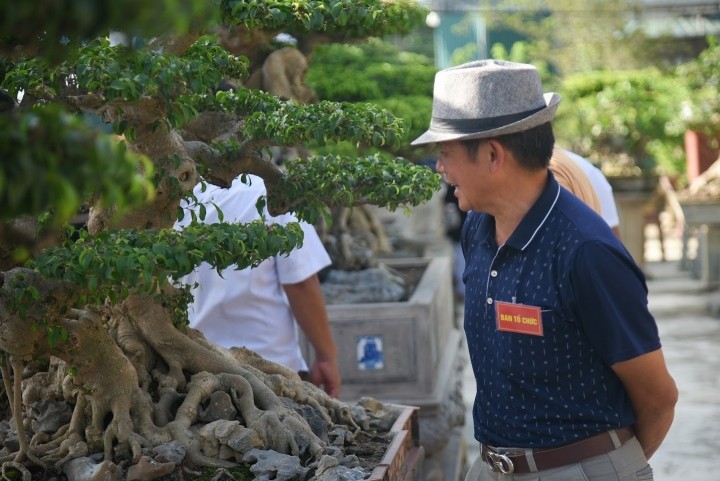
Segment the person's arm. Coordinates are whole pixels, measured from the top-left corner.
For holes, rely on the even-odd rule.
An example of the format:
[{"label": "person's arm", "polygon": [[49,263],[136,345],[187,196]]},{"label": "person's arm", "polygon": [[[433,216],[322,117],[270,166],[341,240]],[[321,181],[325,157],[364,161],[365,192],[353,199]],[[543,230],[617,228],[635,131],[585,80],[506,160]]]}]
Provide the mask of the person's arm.
[{"label": "person's arm", "polygon": [[337,359],[337,350],[331,332],[323,295],[317,274],[315,274],[301,282],[283,285],[289,301],[293,314],[308,340],[315,350],[315,361],[310,371],[310,381],[314,384],[321,387],[332,397],[338,397],[340,390],[340,374]]},{"label": "person's arm", "polygon": [[626,361],[616,363],[611,366],[622,382],[629,395],[637,420],[635,426],[636,434],[647,458],[651,457],[661,444],[673,422],[675,406],[678,399],[678,391],[675,383],[667,369],[661,348]]}]

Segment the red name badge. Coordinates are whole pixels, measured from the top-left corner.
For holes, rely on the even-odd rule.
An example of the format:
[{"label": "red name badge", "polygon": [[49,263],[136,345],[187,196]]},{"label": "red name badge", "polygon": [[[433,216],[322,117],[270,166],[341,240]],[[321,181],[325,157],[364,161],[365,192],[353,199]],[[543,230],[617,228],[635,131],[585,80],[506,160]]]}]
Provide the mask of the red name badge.
[{"label": "red name badge", "polygon": [[540,307],[495,301],[496,313],[497,329],[504,332],[508,332],[526,334],[539,336],[543,336],[543,329],[541,311]]}]

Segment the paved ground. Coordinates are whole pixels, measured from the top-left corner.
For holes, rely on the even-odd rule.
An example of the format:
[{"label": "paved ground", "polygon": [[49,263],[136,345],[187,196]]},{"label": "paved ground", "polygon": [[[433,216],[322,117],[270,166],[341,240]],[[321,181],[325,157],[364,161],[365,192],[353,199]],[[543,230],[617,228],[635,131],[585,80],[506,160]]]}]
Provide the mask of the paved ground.
[{"label": "paved ground", "polygon": [[[720,319],[709,314],[710,297],[718,293],[707,292],[689,272],[680,268],[679,241],[666,233],[665,245],[668,260],[660,261],[656,232],[649,226],[646,230],[647,237],[645,270],[648,276],[649,305],[658,322],[664,351],[669,368],[679,387],[680,399],[676,412],[676,419],[664,443],[651,460],[656,481],[673,481],[681,479],[696,481],[720,481],[720,472],[716,471],[720,457]],[[474,380],[470,370],[466,369],[464,377],[464,397],[468,412],[466,424],[463,430],[468,448],[468,456],[470,463],[477,454],[477,446],[472,435],[470,408],[474,394]]]},{"label": "paved ground", "polygon": [[664,346],[664,351],[669,368],[677,383],[680,393],[680,399],[676,412],[676,418],[666,440],[651,461],[657,481],[676,480],[684,477],[697,481],[717,481],[720,476],[715,470],[720,459],[720,367],[720,319],[710,316],[707,309],[708,293],[703,291],[696,280],[678,268],[675,262],[648,265],[648,270],[656,276],[649,282],[651,310],[656,316]]}]

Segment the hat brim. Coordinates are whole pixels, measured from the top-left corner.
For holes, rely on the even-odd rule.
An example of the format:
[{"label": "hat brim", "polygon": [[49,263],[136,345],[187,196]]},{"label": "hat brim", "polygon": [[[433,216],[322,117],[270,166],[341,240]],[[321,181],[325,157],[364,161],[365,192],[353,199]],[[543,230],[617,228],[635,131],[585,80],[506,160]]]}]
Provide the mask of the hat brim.
[{"label": "hat brim", "polygon": [[561,98],[559,94],[551,92],[544,94],[546,107],[518,121],[493,129],[473,133],[443,132],[432,130],[432,127],[416,139],[410,143],[412,146],[433,143],[461,140],[479,139],[496,137],[500,135],[509,134],[523,131],[543,124],[552,120],[555,116]]}]

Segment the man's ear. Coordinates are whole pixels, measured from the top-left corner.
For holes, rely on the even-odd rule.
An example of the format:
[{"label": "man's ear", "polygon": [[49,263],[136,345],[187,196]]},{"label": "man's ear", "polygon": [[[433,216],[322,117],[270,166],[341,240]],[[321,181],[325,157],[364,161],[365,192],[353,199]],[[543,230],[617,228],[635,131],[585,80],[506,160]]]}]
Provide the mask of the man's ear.
[{"label": "man's ear", "polygon": [[504,164],[505,160],[505,155],[506,151],[500,143],[495,140],[489,140],[487,143],[488,147],[487,151],[489,156],[491,169],[495,170],[500,168]]}]

